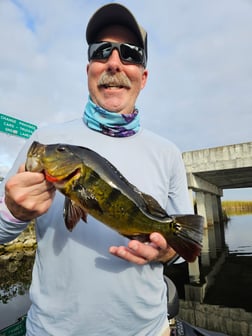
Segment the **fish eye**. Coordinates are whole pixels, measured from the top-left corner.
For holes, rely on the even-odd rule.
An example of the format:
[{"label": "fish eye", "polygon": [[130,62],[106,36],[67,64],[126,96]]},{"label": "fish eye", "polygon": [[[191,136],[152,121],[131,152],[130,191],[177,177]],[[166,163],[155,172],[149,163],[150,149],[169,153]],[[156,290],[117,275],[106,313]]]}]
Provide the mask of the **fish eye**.
[{"label": "fish eye", "polygon": [[65,145],[60,145],[59,147],[58,145],[57,151],[60,152],[65,152],[66,150],[66,149]]}]

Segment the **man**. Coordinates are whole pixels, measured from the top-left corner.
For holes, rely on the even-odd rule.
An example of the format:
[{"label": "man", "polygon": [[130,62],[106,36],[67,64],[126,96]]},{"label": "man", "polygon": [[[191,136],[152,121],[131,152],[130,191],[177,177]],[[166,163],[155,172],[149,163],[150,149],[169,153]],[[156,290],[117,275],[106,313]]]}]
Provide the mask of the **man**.
[{"label": "man", "polygon": [[168,213],[191,213],[191,206],[189,201],[184,168],[180,153],[172,143],[140,127],[139,111],[136,107],[136,99],[146,83],[148,75],[146,67],[147,57],[147,34],[126,7],[113,3],[100,8],[89,21],[86,32],[89,62],[87,69],[89,96],[82,119],[38,129],[26,144],[1,187],[0,216],[0,244],[12,240],[24,229],[29,221],[36,218],[37,249],[30,292],[32,305],[28,313],[27,324],[27,335],[45,336],[52,335],[96,336],[105,335],[145,336],[170,335],[167,319],[166,285],[163,280],[163,263],[171,259],[175,253],[160,234],[153,232],[150,236],[150,244],[144,244],[138,241],[126,239],[90,216],[85,224],[80,222],[71,233],[65,227],[62,214],[64,200],[62,195],[55,191],[53,184],[45,180],[45,176],[41,173],[26,172],[24,166],[27,150],[34,140],[47,144],[60,142],[89,147],[108,159],[128,180],[142,191],[153,196]]}]

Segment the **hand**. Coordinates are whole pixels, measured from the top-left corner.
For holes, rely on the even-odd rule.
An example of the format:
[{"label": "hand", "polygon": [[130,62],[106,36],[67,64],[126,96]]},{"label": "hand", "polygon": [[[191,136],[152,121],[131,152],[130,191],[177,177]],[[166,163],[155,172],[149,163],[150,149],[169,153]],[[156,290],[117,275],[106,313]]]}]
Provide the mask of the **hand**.
[{"label": "hand", "polygon": [[22,221],[28,221],[33,219],[41,215],[46,212],[49,208],[53,200],[55,193],[55,187],[50,182],[46,181],[43,173],[29,172],[25,171],[25,167],[23,164],[19,169],[18,173],[12,177],[6,182],[5,189],[5,202],[7,207],[14,217]]},{"label": "hand", "polygon": [[150,242],[146,244],[147,243],[142,243],[136,240],[129,241],[128,246],[118,246],[120,247],[112,246],[110,247],[109,252],[114,255],[126,260],[137,264],[142,265],[155,261],[160,262],[166,262],[173,258],[177,254],[167,243],[165,239],[161,234],[155,232],[150,234]]}]

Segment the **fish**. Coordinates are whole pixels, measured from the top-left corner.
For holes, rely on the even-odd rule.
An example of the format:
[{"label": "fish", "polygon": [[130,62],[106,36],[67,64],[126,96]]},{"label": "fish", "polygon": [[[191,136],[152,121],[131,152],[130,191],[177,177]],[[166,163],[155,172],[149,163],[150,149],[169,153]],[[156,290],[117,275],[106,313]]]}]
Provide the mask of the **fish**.
[{"label": "fish", "polygon": [[204,217],[196,214],[184,214],[170,215],[163,209],[155,198],[150,195],[140,191],[137,187],[129,182],[111,162],[92,149],[75,145],[59,143],[47,145],[34,141],[28,150],[25,166],[27,171],[43,173],[47,181],[51,182],[59,192],[65,196],[63,214],[65,225],[70,232],[80,220],[87,222],[87,216],[90,215],[128,239],[136,239],[142,242],[150,242],[149,235],[153,232],[157,232],[163,235],[169,245],[182,257],[189,262],[193,262],[200,254],[202,246]]}]

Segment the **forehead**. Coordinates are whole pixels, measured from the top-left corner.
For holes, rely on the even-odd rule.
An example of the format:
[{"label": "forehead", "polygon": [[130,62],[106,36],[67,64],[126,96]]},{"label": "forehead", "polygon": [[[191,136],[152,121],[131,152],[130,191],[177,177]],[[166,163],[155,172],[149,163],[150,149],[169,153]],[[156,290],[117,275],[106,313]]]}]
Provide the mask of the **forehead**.
[{"label": "forehead", "polygon": [[131,30],[124,26],[118,25],[112,25],[104,28],[98,33],[96,38],[98,43],[98,41],[124,42],[128,42],[129,43],[138,45],[139,44],[137,39],[133,32]]}]

